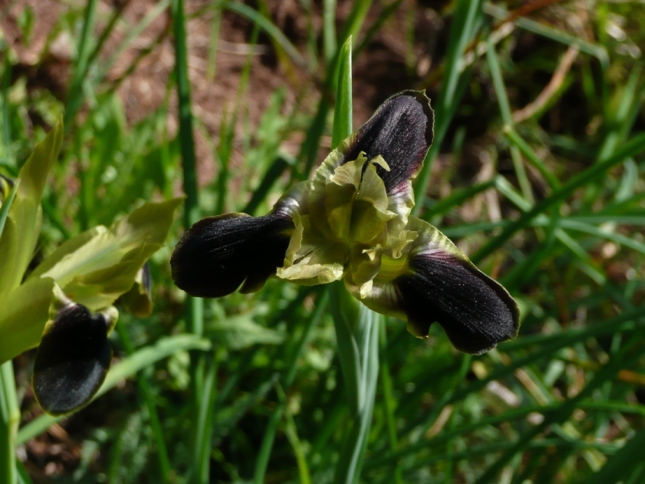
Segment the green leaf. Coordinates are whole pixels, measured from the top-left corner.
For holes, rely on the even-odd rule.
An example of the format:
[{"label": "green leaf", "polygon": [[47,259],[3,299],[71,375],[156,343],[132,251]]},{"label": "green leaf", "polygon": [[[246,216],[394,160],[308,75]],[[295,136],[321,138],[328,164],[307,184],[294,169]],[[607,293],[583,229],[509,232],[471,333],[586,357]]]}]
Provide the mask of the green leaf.
[{"label": "green leaf", "polygon": [[382,317],[362,304],[356,302],[338,282],[332,286],[332,302],[331,306],[338,347],[338,355],[341,365],[351,416],[347,427],[343,445],[335,471],[334,483],[349,483],[358,482],[364,459],[374,406],[379,363],[378,338],[378,328],[382,321]]},{"label": "green leaf", "polygon": [[4,200],[0,205],[0,237],[2,235],[9,211],[12,205],[15,198],[20,180],[17,180],[14,185],[10,186],[4,177],[0,176],[0,195]]},{"label": "green leaf", "polygon": [[271,39],[285,51],[294,63],[299,66],[305,66],[307,65],[297,49],[289,40],[279,28],[256,10],[240,2],[229,1],[223,4],[223,8],[243,16],[263,30]]},{"label": "green leaf", "polygon": [[54,285],[53,278],[32,278],[10,293],[0,293],[0,335],[0,363],[9,360],[26,350],[39,344],[48,317]]},{"label": "green leaf", "polygon": [[238,350],[250,347],[255,344],[280,344],[284,341],[285,337],[283,333],[261,326],[254,322],[250,314],[246,314],[215,322],[211,327],[212,338],[217,344],[222,345],[232,350]]},{"label": "green leaf", "polygon": [[617,482],[621,480],[628,482],[630,477],[634,478],[639,470],[642,474],[644,468],[642,456],[645,445],[645,429],[640,429],[616,454],[611,457],[601,469],[585,481],[589,484],[601,484],[611,482]]},{"label": "green leaf", "polygon": [[334,113],[334,121],[332,139],[332,147],[335,147],[344,139],[351,135],[352,131],[352,36],[350,35],[341,48],[338,63],[338,84],[336,96],[336,101]]},{"label": "green leaf", "polygon": [[49,172],[61,149],[63,134],[63,124],[59,121],[48,134],[44,140],[36,145],[33,153],[22,167],[18,176],[21,181],[16,196],[9,212],[7,223],[0,239],[0,293],[8,293],[19,285],[32,258],[40,231],[42,213],[40,204],[43,192]]},{"label": "green leaf", "polygon": [[181,197],[166,202],[145,204],[114,224],[109,228],[98,226],[66,242],[47,258],[34,272],[31,277],[50,277],[58,283],[68,297],[92,310],[97,310],[111,305],[118,297],[131,289],[136,276],[147,259],[162,246],[169,232],[175,210],[181,202]]}]

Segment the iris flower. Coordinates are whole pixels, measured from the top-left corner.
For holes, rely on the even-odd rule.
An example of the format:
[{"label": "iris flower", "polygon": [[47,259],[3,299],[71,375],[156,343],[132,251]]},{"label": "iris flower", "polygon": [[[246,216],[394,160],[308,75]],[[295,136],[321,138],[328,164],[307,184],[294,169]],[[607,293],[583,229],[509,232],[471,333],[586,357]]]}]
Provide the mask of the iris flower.
[{"label": "iris flower", "polygon": [[164,243],[170,230],[175,210],[183,200],[176,199],[158,203],[147,202],[110,226],[96,226],[67,240],[32,269],[31,264],[37,247],[42,225],[41,201],[50,171],[56,162],[62,146],[64,129],[62,122],[57,122],[22,167],[15,182],[0,176],[0,336],[0,364],[8,361],[24,351],[37,346],[32,380],[35,397],[45,411],[54,415],[66,414],[86,405],[101,387],[110,366],[111,349],[108,337],[119,318],[115,303],[141,317],[151,314],[152,304],[149,296],[150,280],[146,262]]},{"label": "iris flower", "polygon": [[386,100],[367,122],[329,154],[310,181],[299,183],[286,193],[266,216],[254,217],[241,213],[232,213],[203,219],[192,226],[178,243],[171,258],[172,274],[177,286],[193,296],[213,298],[227,295],[238,289],[243,293],[256,292],[272,276],[304,285],[323,284],[342,279],[350,293],[372,310],[406,320],[409,333],[425,339],[433,322],[439,322],[455,348],[468,353],[480,354],[517,335],[519,315],[517,305],[504,287],[483,273],[437,228],[411,214],[414,202],[411,180],[415,178],[432,143],[434,115],[424,91],[404,91]]}]

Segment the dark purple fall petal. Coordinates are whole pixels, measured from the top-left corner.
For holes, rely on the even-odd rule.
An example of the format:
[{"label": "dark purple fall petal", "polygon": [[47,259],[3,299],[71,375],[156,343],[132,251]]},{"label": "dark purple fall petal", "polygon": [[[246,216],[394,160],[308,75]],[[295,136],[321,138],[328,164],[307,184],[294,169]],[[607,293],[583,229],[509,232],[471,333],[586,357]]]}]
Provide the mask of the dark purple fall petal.
[{"label": "dark purple fall petal", "polygon": [[369,120],[356,132],[355,139],[346,152],[341,164],[355,160],[361,152],[366,152],[368,161],[380,154],[389,166],[390,172],[377,166],[377,172],[384,182],[388,194],[417,174],[432,143],[434,116],[429,100],[422,91],[405,91],[386,100]]},{"label": "dark purple fall petal", "polygon": [[32,381],[34,392],[39,403],[44,410],[53,415],[68,413],[86,404],[99,389],[110,366],[111,351],[107,336],[108,322],[103,314],[92,315],[86,307],[78,304],[70,304],[60,311],[52,325],[46,329],[36,355]]},{"label": "dark purple fall petal", "polygon": [[479,354],[491,349],[501,342],[515,337],[519,327],[519,311],[513,299],[501,285],[481,272],[469,263],[448,254],[436,253],[432,255],[420,255],[410,259],[411,274],[398,277],[395,281],[399,303],[407,315],[417,334],[427,335],[430,325],[436,321],[442,326],[453,345],[459,350],[473,354]]},{"label": "dark purple fall petal", "polygon": [[192,296],[213,298],[227,295],[233,292],[244,282],[241,292],[252,292],[260,289],[268,278],[275,273],[278,267],[282,266],[293,226],[291,214],[278,210],[261,217],[252,217],[245,214],[236,213],[206,218],[194,224],[186,233],[176,247],[171,258],[172,277],[176,285]]}]

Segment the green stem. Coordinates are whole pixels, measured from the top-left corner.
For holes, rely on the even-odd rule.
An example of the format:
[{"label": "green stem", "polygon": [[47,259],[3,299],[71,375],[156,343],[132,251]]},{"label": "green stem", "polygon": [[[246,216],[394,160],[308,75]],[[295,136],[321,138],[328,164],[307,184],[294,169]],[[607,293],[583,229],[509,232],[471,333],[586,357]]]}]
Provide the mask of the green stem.
[{"label": "green stem", "polygon": [[[383,397],[385,414],[391,451],[396,453],[398,446],[398,442],[395,417],[396,403],[393,393],[393,388],[389,365],[388,361],[385,357],[380,367],[381,380],[383,387]],[[380,324],[380,351],[385,352],[387,345],[386,324]],[[397,465],[394,471],[394,480],[396,484],[400,484],[403,482],[402,477],[401,467]]]},{"label": "green stem", "polygon": [[174,0],[172,6],[173,24],[176,62],[175,67],[179,112],[179,138],[182,158],[183,182],[183,187],[186,197],[184,219],[184,226],[189,227],[199,219],[196,161],[193,131],[193,118],[192,114],[190,84],[188,77],[188,59],[186,39],[184,8],[184,0]]},{"label": "green stem", "polygon": [[350,406],[350,420],[352,424],[344,443],[336,469],[334,481],[337,484],[355,484],[359,479],[372,420],[379,365],[379,324],[382,317],[358,302],[347,292],[342,283],[338,282],[333,285],[331,298],[333,318],[337,336],[338,353],[345,382],[346,391]]},{"label": "green stem", "polygon": [[195,436],[193,462],[193,482],[208,484],[210,481],[210,465],[211,445],[213,430],[214,410],[214,406],[217,394],[217,372],[219,356],[213,353],[212,361],[208,362],[204,378],[203,393],[195,420],[197,432]]},{"label": "green stem", "polygon": [[13,484],[17,482],[17,477],[15,459],[15,453],[16,439],[20,418],[20,413],[18,405],[14,377],[12,360],[4,362],[0,370],[0,404],[1,422],[2,428],[0,432],[0,482],[9,484]]},{"label": "green stem", "polygon": [[[179,116],[179,137],[182,159],[183,181],[183,187],[186,197],[184,215],[184,225],[187,229],[200,218],[199,208],[195,148],[193,129],[193,119],[190,95],[190,84],[188,76],[188,60],[186,30],[186,22],[183,0],[173,0],[172,5],[172,12],[176,62],[175,73],[177,88]],[[203,354],[193,354],[191,369],[192,401],[193,414],[197,415],[203,407],[204,388],[207,384],[205,374],[205,362]],[[203,332],[203,299],[190,297],[187,300],[187,319],[190,332],[201,336]],[[201,432],[199,425],[199,419],[195,418],[191,421],[193,442],[197,445],[202,445]],[[199,482],[200,476],[209,473],[202,466],[191,471],[192,482]],[[202,448],[193,448],[195,455],[202,455]],[[208,467],[209,460],[204,465]]]}]

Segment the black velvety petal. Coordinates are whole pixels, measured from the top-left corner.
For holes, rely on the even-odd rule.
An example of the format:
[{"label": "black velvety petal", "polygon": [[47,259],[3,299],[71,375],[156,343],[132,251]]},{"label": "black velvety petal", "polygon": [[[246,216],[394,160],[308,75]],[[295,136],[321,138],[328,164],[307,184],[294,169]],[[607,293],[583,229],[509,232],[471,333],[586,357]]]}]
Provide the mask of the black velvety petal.
[{"label": "black velvety petal", "polygon": [[410,267],[414,273],[398,277],[395,281],[399,303],[406,313],[417,334],[427,335],[431,323],[435,321],[441,324],[452,343],[458,349],[468,353],[479,354],[495,347],[497,343],[516,337],[519,325],[519,312],[514,300],[502,286],[467,262],[445,253],[436,253],[432,255],[421,255],[411,258]]},{"label": "black velvety petal", "polygon": [[176,285],[191,295],[199,297],[220,297],[232,293],[244,282],[241,292],[252,292],[261,288],[267,279],[276,272],[277,268],[282,266],[294,225],[290,214],[280,210],[261,217],[252,217],[245,214],[236,213],[203,219],[192,226],[177,245],[171,258],[172,276]]},{"label": "black velvety petal", "polygon": [[357,131],[355,139],[345,154],[342,163],[355,160],[361,152],[365,152],[369,161],[380,154],[391,168],[389,172],[378,166],[377,170],[379,175],[384,181],[388,194],[418,173],[428,150],[432,144],[434,116],[429,100],[423,91],[405,91],[386,100],[372,117]]},{"label": "black velvety petal", "polygon": [[76,304],[69,304],[59,312],[53,323],[46,329],[36,355],[32,383],[37,400],[43,409],[53,415],[68,413],[86,404],[99,389],[110,366],[111,351],[107,336],[109,323],[103,314],[92,315],[86,307]]}]

